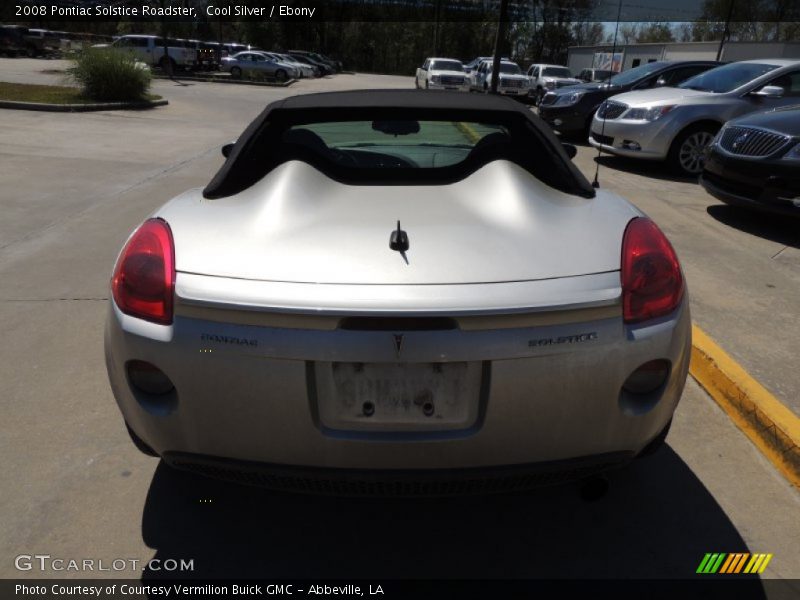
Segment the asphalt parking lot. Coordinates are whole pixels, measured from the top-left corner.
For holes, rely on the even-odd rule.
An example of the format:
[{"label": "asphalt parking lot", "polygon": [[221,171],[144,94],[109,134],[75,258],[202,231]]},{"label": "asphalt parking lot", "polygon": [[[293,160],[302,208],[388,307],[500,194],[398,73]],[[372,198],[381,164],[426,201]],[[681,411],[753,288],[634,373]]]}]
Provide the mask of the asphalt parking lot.
[{"label": "asphalt parking lot", "polygon": [[[592,503],[582,501],[573,485],[502,497],[440,500],[354,500],[288,496],[215,482],[172,471],[139,453],[129,441],[106,379],[102,342],[108,280],[116,254],[129,232],[161,203],[187,188],[204,186],[223,161],[219,146],[235,138],[269,101],[304,92],[373,87],[413,87],[412,77],[340,75],[277,88],[159,80],[152,87],[171,103],[155,110],[77,114],[0,110],[0,316],[4,339],[0,354],[4,424],[0,447],[6,465],[0,474],[0,578],[27,576],[13,566],[16,555],[41,553],[66,558],[194,558],[195,576],[434,577],[690,577],[706,552],[767,552],[775,555],[762,577],[800,580],[800,495],[735,427],[724,412],[690,378],[664,451],[612,476],[609,494]],[[658,166],[601,156],[599,183],[633,201],[664,229],[681,257],[689,286],[694,320],[779,399],[800,415],[800,371],[795,367],[800,348],[796,317],[800,312],[800,238],[796,222],[742,212],[720,205],[692,181],[677,179]],[[0,81],[59,84],[61,76],[39,71],[64,67],[57,61],[0,59]],[[582,144],[575,161],[588,178],[594,178],[596,151]],[[35,576],[81,575],[54,571]],[[128,571],[110,576],[140,577]]]}]

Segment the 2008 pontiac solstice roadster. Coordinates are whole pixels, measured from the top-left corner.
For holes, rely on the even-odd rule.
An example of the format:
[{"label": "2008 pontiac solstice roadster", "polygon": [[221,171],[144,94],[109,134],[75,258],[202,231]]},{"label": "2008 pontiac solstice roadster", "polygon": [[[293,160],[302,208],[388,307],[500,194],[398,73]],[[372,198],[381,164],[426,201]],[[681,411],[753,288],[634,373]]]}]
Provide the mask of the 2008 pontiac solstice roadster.
[{"label": "2008 pontiac solstice roadster", "polygon": [[361,91],[296,96],[270,104],[225,153],[228,160],[204,190],[191,190],[164,204],[129,237],[114,267],[106,339],[106,361],[112,389],[135,444],[172,466],[245,483],[310,492],[401,494],[500,491],[579,478],[623,464],[662,445],[683,388],[689,363],[690,319],[684,279],[674,250],[655,224],[625,200],[605,190],[594,190],[569,159],[562,144],[529,109],[506,98],[420,91]]}]

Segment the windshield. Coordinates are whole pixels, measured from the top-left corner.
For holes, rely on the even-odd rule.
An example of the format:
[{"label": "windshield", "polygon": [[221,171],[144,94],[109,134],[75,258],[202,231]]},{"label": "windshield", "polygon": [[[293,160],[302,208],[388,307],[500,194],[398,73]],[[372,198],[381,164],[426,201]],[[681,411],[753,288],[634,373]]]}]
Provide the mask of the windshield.
[{"label": "windshield", "polygon": [[738,88],[758,77],[778,68],[776,65],[757,63],[733,63],[712,69],[688,79],[676,87],[716,93],[726,93]]},{"label": "windshield", "polygon": [[322,122],[292,126],[284,135],[285,142],[301,145],[343,165],[365,168],[429,168],[450,166],[462,162],[479,142],[491,134],[508,137],[507,129],[500,125],[444,121],[409,121],[356,121]]},{"label": "windshield", "polygon": [[643,78],[663,68],[664,63],[654,62],[634,68],[628,70],[622,73],[617,74],[608,81],[611,85],[618,86],[622,86],[634,83]]},{"label": "windshield", "polygon": [[511,74],[521,74],[521,70],[519,66],[513,63],[500,63],[500,73]]},{"label": "windshield", "polygon": [[548,76],[564,78],[571,78],[572,75],[568,68],[562,67],[546,67],[544,70],[543,75]]},{"label": "windshield", "polygon": [[437,60],[432,63],[431,68],[433,70],[460,71],[463,71],[463,65],[459,61],[451,60]]}]

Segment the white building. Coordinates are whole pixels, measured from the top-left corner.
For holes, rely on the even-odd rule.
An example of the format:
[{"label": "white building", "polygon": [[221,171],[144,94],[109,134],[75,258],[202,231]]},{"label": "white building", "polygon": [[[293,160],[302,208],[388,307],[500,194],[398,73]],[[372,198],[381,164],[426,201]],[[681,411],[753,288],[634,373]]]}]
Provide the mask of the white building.
[{"label": "white building", "polygon": [[[621,63],[624,70],[654,61],[705,60],[715,60],[720,42],[711,42],[676,42],[617,45],[614,63]],[[800,42],[726,42],[720,60],[726,62],[764,58],[800,58]],[[612,44],[593,46],[578,46],[569,48],[567,65],[574,74],[585,68],[607,68],[611,60]]]}]

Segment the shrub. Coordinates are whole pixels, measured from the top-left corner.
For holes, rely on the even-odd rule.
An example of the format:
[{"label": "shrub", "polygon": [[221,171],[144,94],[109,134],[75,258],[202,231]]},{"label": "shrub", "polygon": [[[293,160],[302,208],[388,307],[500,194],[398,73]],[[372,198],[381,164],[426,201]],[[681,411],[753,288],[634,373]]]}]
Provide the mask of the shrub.
[{"label": "shrub", "polygon": [[95,101],[108,102],[135,101],[144,99],[149,88],[151,80],[149,68],[128,55],[110,48],[88,48],[75,59],[74,66],[68,69],[68,76],[82,86],[85,95]]}]

